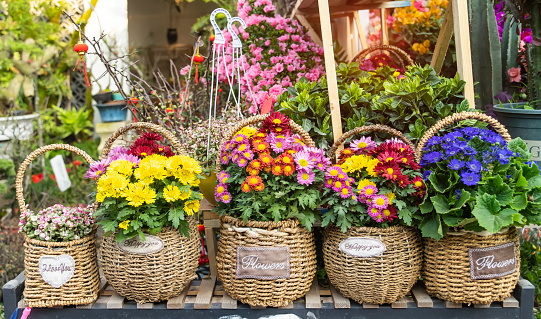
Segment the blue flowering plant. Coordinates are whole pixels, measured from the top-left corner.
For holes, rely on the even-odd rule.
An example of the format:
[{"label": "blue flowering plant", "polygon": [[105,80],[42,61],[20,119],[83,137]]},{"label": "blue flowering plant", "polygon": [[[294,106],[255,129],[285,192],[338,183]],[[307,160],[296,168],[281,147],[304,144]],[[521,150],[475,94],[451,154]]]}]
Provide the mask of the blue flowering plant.
[{"label": "blue flowering plant", "polygon": [[424,237],[430,237],[438,240],[444,236],[450,228],[462,228],[467,230],[497,232],[506,227],[541,223],[541,172],[537,164],[529,160],[531,156],[525,143],[519,138],[515,139],[508,143],[498,134],[488,129],[473,127],[466,127],[454,130],[442,136],[432,136],[423,147],[421,166],[424,171],[423,176],[426,181],[428,194],[415,217]]}]

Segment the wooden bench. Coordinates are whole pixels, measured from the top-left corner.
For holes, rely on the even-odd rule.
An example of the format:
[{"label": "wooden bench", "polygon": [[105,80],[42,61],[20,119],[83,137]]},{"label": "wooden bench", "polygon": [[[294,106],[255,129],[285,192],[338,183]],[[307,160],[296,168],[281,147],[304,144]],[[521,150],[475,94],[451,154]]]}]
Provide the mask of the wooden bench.
[{"label": "wooden bench", "polygon": [[[251,307],[234,300],[225,293],[220,281],[214,276],[210,276],[206,279],[192,281],[190,286],[183,291],[181,295],[166,302],[139,304],[127,300],[112,290],[103,277],[98,300],[89,305],[48,308],[33,308],[30,319],[44,319],[55,318],[59,319],[114,318],[158,318],[162,319],[175,318],[193,318],[252,319],[280,315],[277,319],[357,318],[422,318],[433,319],[438,318],[515,319],[531,319],[533,315],[534,299],[534,286],[525,279],[520,280],[512,296],[501,302],[495,302],[490,305],[471,305],[450,303],[429,296],[421,284],[414,287],[409,295],[398,301],[389,305],[360,304],[342,296],[332,287],[321,287],[315,279],[307,295],[284,307],[276,308],[265,308]],[[17,309],[19,319],[24,308],[22,294],[24,287],[24,275],[20,274],[17,278],[7,283],[3,288],[6,319]]]}]

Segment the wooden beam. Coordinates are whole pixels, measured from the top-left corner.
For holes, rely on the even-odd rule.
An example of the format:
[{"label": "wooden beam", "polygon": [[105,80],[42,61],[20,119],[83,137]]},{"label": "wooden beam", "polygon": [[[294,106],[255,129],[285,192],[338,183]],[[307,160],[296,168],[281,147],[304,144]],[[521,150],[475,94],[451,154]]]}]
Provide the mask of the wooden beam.
[{"label": "wooden beam", "polygon": [[388,45],[389,43],[388,33],[387,24],[387,12],[386,8],[382,8],[380,9],[381,15],[381,24],[382,40],[382,44],[384,45]]},{"label": "wooden beam", "polygon": [[368,48],[366,36],[363,29],[358,11],[354,11],[353,15],[354,15],[355,22],[357,27],[357,31],[361,42],[362,50],[366,49]]},{"label": "wooden beam", "polygon": [[358,44],[359,40],[358,39],[355,35],[355,21],[352,13],[351,15],[348,19],[350,23],[350,28],[351,36],[349,40],[351,41],[352,45],[352,57],[350,61],[354,58],[359,51]]},{"label": "wooden beam", "polygon": [[313,28],[304,16],[303,14],[297,13],[296,16],[297,19],[301,24],[302,25],[308,29],[308,33],[312,39],[314,43],[320,46],[323,46],[322,41],[318,34],[317,34]]},{"label": "wooden beam", "polygon": [[[329,12],[333,13],[336,12],[348,12],[361,10],[365,10],[387,8],[392,8],[407,7],[411,5],[411,2],[409,0],[405,1],[390,1],[382,3],[371,4],[355,5],[347,5],[327,7]],[[304,14],[316,14],[319,12],[319,8],[312,6],[305,8],[301,8],[297,9]]]},{"label": "wooden beam", "polygon": [[345,17],[346,19],[346,43],[347,61],[350,62],[353,58],[353,54],[351,38],[351,31],[352,33],[350,21],[352,20],[350,18],[349,15]]},{"label": "wooden beam", "polygon": [[337,141],[342,135],[341,117],[340,110],[340,106],[337,82],[336,69],[334,58],[334,53],[329,9],[328,0],[318,0],[318,6],[319,6],[321,30],[324,53],[326,75],[329,94],[329,100],[334,141]]},{"label": "wooden beam", "polygon": [[469,102],[471,108],[475,108],[475,102],[473,74],[472,69],[471,50],[468,15],[468,5],[467,0],[451,0],[456,3],[452,5],[454,28],[455,40],[457,63],[457,67],[460,78],[466,82],[464,93],[465,97]]},{"label": "wooden beam", "polygon": [[452,12],[453,1],[450,1],[446,10],[437,42],[435,47],[433,56],[431,61],[431,65],[439,75],[441,71],[451,39],[453,35],[453,10]]}]

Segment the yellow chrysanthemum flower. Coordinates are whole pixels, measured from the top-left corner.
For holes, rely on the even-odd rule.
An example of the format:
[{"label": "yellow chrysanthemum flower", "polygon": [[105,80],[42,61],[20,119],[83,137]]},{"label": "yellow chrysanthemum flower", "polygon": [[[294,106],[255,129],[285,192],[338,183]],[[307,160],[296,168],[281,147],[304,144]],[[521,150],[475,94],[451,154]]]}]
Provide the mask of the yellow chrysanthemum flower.
[{"label": "yellow chrysanthemum flower", "polygon": [[133,163],[129,161],[120,159],[121,160],[116,160],[112,162],[107,169],[109,173],[109,171],[113,171],[123,175],[127,177],[130,177],[133,173]]},{"label": "yellow chrysanthemum flower", "polygon": [[392,204],[393,199],[396,198],[396,195],[392,192],[385,194],[387,197],[389,201],[389,204]]},{"label": "yellow chrysanthemum flower", "polygon": [[123,175],[115,171],[107,171],[107,173],[100,177],[98,181],[98,185],[97,189],[98,193],[101,193],[101,198],[108,197],[112,197],[117,198],[123,195],[123,192],[127,186],[129,182],[127,178]]},{"label": "yellow chrysanthemum flower", "polygon": [[155,202],[156,192],[145,183],[141,181],[140,182],[134,183],[129,184],[125,193],[126,199],[131,206],[137,207],[145,203],[150,204]]},{"label": "yellow chrysanthemum flower", "polygon": [[358,189],[362,189],[369,185],[371,185],[375,187],[376,187],[376,184],[373,182],[367,179],[362,179],[364,180],[359,181],[358,185]]},{"label": "yellow chrysanthemum flower", "polygon": [[184,200],[185,200],[191,197],[192,192],[189,188],[187,192],[183,191],[180,193],[179,198],[179,199]]},{"label": "yellow chrysanthemum flower", "polygon": [[243,127],[236,135],[235,133],[235,137],[240,134],[242,134],[249,138],[256,134],[258,130],[252,127]]},{"label": "yellow chrysanthemum flower", "polygon": [[181,194],[181,193],[180,189],[176,186],[168,185],[163,191],[163,195],[166,201],[169,202],[173,202],[179,199]]},{"label": "yellow chrysanthemum flower", "polygon": [[184,206],[184,210],[187,214],[189,216],[193,215],[195,212],[199,211],[200,206],[200,202],[197,200],[193,200],[191,201],[187,201]]},{"label": "yellow chrysanthemum flower", "polygon": [[119,228],[126,230],[127,230],[130,222],[130,220],[126,220],[124,221],[119,224]]}]

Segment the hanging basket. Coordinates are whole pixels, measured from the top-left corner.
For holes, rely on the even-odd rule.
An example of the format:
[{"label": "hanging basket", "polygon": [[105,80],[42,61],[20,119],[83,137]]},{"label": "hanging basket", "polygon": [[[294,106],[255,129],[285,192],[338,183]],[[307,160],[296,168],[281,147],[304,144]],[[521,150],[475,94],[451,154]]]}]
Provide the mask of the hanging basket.
[{"label": "hanging basket", "polygon": [[[441,299],[457,303],[489,304],[495,301],[501,301],[512,294],[520,274],[520,258],[519,241],[517,231],[514,228],[491,235],[488,231],[480,233],[465,231],[460,229],[450,232],[438,241],[428,238],[423,238],[424,250],[424,257],[422,275],[428,293]],[[421,139],[417,147],[417,161],[421,160],[424,146],[429,139],[442,129],[452,123],[468,119],[474,119],[488,123],[490,128],[500,135],[508,142],[512,140],[506,128],[493,118],[481,113],[467,112],[461,112],[442,119],[430,128]],[[506,259],[514,259],[514,264],[510,266],[507,274],[503,273],[497,276],[477,273],[475,263],[483,257],[491,254],[477,255],[482,251],[505,252]]]},{"label": "hanging basket", "polygon": [[358,62],[360,63],[367,59],[369,55],[379,51],[380,53],[387,52],[390,58],[396,58],[393,60],[399,68],[405,69],[409,66],[414,65],[414,61],[411,58],[406,52],[399,48],[395,46],[391,45],[379,45],[370,47],[358,53],[352,60],[352,62]]},{"label": "hanging basket", "polygon": [[[392,226],[388,228],[368,227],[350,227],[344,234],[337,226],[332,225],[326,228],[323,249],[325,269],[332,285],[345,297],[350,298],[360,303],[381,304],[393,303],[407,295],[419,277],[421,269],[422,257],[421,238],[417,229],[406,226]],[[414,149],[413,144],[400,132],[387,126],[377,125],[357,127],[341,136],[333,145],[328,152],[328,157],[333,157],[338,147],[352,136],[365,132],[383,132],[393,135]],[[373,247],[372,252],[366,254],[357,252],[353,249],[347,248],[353,245],[369,245]]]},{"label": "hanging basket", "polygon": [[[178,296],[191,281],[197,277],[196,272],[200,255],[200,237],[195,217],[188,218],[190,229],[189,237],[182,236],[178,230],[168,226],[154,236],[146,235],[146,240],[152,243],[155,248],[139,251],[128,249],[129,245],[116,242],[114,235],[104,237],[101,249],[101,263],[104,274],[108,282],[118,294],[139,303],[158,302]],[[105,144],[101,158],[106,158],[115,140],[123,134],[132,129],[143,130],[149,130],[161,134],[170,141],[179,154],[185,154],[176,137],[169,131],[157,125],[141,122],[127,125],[121,128],[111,136]]]},{"label": "hanging basket", "polygon": [[[223,216],[221,220],[220,236],[216,258],[218,274],[225,292],[234,299],[253,306],[277,307],[284,306],[306,294],[310,288],[316,271],[316,253],[314,235],[301,226],[298,221],[291,219],[279,222],[266,221],[268,222],[250,221],[246,222],[229,216]],[[261,251],[266,251],[277,256],[275,261],[281,261],[281,256],[287,255],[289,271],[284,272],[284,278],[258,278],[238,277],[245,275],[236,271],[251,261],[244,262],[238,254],[241,249],[249,252],[251,247]],[[243,255],[249,256],[250,252]]]},{"label": "hanging basket", "polygon": [[[98,273],[95,240],[95,228],[91,233],[81,239],[65,242],[49,242],[28,238],[25,234],[25,256],[24,260],[25,272],[24,302],[29,307],[47,307],[88,304],[97,300],[100,281]],[[16,195],[22,213],[28,211],[23,196],[23,180],[26,169],[34,159],[48,151],[61,149],[73,152],[81,156],[89,163],[95,162],[87,153],[73,146],[64,144],[53,144],[39,148],[28,155],[19,168],[15,181]],[[53,268],[47,271],[40,271],[46,263]]]},{"label": "hanging basket", "polygon": [[[251,221],[245,222],[230,216],[223,216],[221,220],[221,226],[216,259],[219,279],[222,281],[224,290],[228,295],[235,299],[252,306],[277,307],[284,306],[306,294],[310,288],[316,271],[316,253],[314,235],[301,225],[296,219],[290,219],[278,222],[268,221]],[[275,265],[270,267],[284,267],[278,276],[266,276],[255,273],[245,272],[242,258],[250,256],[253,250],[255,255],[264,254],[273,254],[267,260],[277,261]],[[226,134],[223,141],[229,140],[244,127],[264,121],[270,114],[248,118],[238,123]],[[299,134],[308,146],[315,146],[314,142],[302,128],[291,120],[289,124],[292,131]],[[221,164],[218,158],[217,163],[217,172],[221,172]]]}]

